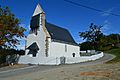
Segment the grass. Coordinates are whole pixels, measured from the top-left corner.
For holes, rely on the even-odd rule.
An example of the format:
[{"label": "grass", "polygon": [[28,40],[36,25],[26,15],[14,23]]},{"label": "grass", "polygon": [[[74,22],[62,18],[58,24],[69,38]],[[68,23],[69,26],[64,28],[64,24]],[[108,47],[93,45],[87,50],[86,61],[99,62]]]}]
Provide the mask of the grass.
[{"label": "grass", "polygon": [[115,48],[117,49],[112,49],[104,52],[107,53],[112,54],[116,56],[113,60],[108,61],[107,63],[113,63],[120,62],[120,48]]}]

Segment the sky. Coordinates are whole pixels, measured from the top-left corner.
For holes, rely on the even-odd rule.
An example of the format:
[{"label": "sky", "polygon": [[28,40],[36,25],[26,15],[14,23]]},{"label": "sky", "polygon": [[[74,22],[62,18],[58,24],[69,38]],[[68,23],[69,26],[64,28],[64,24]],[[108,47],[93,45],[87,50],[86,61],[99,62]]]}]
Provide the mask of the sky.
[{"label": "sky", "polygon": [[[95,10],[90,9],[73,4],[70,3],[63,0],[0,0],[0,4],[3,8],[3,6],[7,6],[10,8],[11,12],[15,14],[15,16],[21,20],[21,24],[19,24],[28,30],[25,33],[26,37],[28,34],[30,29],[29,26],[31,18],[32,15],[35,9],[37,4],[39,3],[43,9],[46,15],[46,20],[51,23],[67,29],[68,29],[77,43],[80,43],[84,41],[80,38],[78,33],[81,32],[88,30],[89,28],[90,23],[93,23],[97,25],[103,25],[102,32],[107,35],[112,33],[116,33],[120,34],[120,0],[68,0],[88,7],[89,7],[93,8],[107,12],[107,13],[95,11]],[[25,44],[24,39],[21,39],[21,45],[17,46],[21,49],[24,49]],[[108,13],[118,14],[117,15],[119,16],[115,16]]]}]

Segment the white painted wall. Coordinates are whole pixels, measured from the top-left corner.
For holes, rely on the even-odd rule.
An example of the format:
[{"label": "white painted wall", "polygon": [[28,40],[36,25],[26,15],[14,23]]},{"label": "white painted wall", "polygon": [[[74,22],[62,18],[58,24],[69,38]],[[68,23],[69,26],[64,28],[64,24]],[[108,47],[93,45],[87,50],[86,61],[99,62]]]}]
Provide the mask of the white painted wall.
[{"label": "white painted wall", "polygon": [[31,57],[27,55],[25,56],[21,56],[21,59],[19,60],[19,64],[34,64],[47,65],[59,65],[60,63],[60,58],[55,57],[57,58],[53,57],[43,57],[39,58],[37,57]]},{"label": "white painted wall", "polygon": [[95,60],[100,58],[104,56],[103,52],[100,53],[95,55],[90,56],[78,57],[70,58],[72,57],[66,57],[66,64],[78,63],[83,62]]},{"label": "white painted wall", "polygon": [[[49,57],[63,57],[61,56],[69,57],[73,57],[73,55],[71,54],[75,53],[76,55],[74,56],[79,57],[80,57],[79,53],[80,49],[79,46],[78,46],[67,44],[56,42],[50,42],[49,45]],[[67,49],[65,52],[65,44]]]},{"label": "white painted wall", "polygon": [[[45,57],[39,58],[35,57],[31,57],[27,55],[25,56],[21,56],[21,59],[19,61],[20,64],[35,64],[48,65],[58,65],[62,62],[60,62],[60,58],[58,57]],[[77,63],[89,61],[98,59],[104,56],[103,52],[100,53],[95,55],[94,55],[86,57],[73,57],[75,58],[71,57],[66,57],[66,58],[65,61],[66,59],[65,63],[68,64]]]},{"label": "white painted wall", "polygon": [[[39,50],[36,57],[40,56],[38,57],[44,57],[45,55],[45,44],[46,36],[43,30],[42,26],[40,26],[39,30],[37,35],[36,35],[33,33],[28,35],[26,40],[27,42],[26,43],[26,47],[28,47],[35,42],[36,42],[39,48]],[[29,50],[27,48],[25,55],[28,55]]]}]

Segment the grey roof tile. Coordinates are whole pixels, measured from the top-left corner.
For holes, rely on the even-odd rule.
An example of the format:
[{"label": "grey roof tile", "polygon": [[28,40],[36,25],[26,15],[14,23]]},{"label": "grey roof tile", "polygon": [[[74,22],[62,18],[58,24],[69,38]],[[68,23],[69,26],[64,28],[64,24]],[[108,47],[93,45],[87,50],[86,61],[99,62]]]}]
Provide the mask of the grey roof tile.
[{"label": "grey roof tile", "polygon": [[65,43],[77,45],[77,44],[74,40],[70,33],[67,29],[59,27],[53,24],[46,22],[46,25],[45,25],[53,41],[55,41]]}]

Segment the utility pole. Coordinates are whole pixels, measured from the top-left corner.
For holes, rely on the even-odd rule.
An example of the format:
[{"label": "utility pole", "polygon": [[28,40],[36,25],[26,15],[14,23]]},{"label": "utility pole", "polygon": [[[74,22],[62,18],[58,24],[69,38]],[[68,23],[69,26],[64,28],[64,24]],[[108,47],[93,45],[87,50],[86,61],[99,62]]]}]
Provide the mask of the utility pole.
[{"label": "utility pole", "polygon": [[120,42],[119,39],[119,35],[118,33],[117,38],[118,44]]}]

